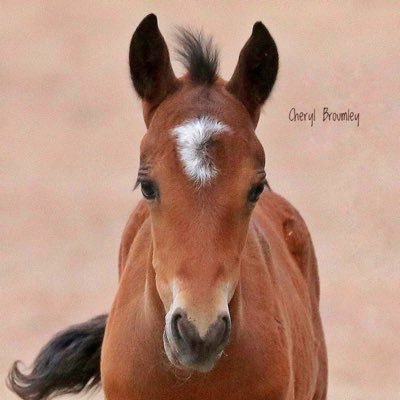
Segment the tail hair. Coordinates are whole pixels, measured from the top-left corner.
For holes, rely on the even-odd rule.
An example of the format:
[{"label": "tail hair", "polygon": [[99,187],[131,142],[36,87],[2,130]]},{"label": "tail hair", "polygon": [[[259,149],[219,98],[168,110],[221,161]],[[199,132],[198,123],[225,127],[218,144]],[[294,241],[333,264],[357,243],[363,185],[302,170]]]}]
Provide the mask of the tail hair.
[{"label": "tail hair", "polygon": [[74,394],[93,389],[99,385],[101,380],[100,373],[100,363],[101,349],[107,318],[105,313],[83,323],[72,326],[57,334],[43,347],[34,361],[30,373],[23,374],[20,368],[21,361],[14,362],[7,377],[6,383],[9,389],[25,400],[43,400],[50,399],[56,396],[66,394]]}]

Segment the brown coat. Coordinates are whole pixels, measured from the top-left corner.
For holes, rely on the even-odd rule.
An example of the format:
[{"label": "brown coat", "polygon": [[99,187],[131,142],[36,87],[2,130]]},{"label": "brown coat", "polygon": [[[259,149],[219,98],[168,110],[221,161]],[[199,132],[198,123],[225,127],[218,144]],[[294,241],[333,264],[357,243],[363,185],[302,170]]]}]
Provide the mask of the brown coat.
[{"label": "brown coat", "polygon": [[150,224],[146,205],[142,201],[130,217],[122,238],[120,257],[120,287],[110,314],[102,351],[102,376],[104,389],[108,399],[128,400],[151,399],[175,400],[190,399],[270,400],[274,399],[321,400],[326,399],[327,366],[326,351],[319,313],[319,287],[317,265],[311,239],[305,223],[297,211],[283,198],[273,192],[266,192],[261,198],[253,213],[246,243],[242,256],[239,285],[231,302],[232,335],[224,354],[213,371],[205,375],[195,373],[191,376],[180,376],[180,372],[169,366],[163,349],[162,334],[164,323],[164,311],[154,287],[154,273],[149,256],[152,247]]}]

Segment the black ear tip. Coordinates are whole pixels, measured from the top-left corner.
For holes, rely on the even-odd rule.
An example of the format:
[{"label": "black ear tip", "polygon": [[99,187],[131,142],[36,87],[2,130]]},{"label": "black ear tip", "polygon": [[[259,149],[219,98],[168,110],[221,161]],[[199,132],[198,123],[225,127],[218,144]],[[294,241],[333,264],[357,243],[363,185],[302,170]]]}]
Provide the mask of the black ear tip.
[{"label": "black ear tip", "polygon": [[265,34],[269,34],[269,33],[265,25],[260,21],[258,21],[253,25],[252,34],[253,35]]},{"label": "black ear tip", "polygon": [[157,16],[153,13],[151,13],[147,15],[143,20],[144,21],[148,21],[153,23],[157,23]]},{"label": "black ear tip", "polygon": [[157,16],[153,13],[148,14],[145,18],[141,21],[143,22],[148,21],[148,22],[157,23]]},{"label": "black ear tip", "polygon": [[152,14],[148,14],[140,23],[137,28],[137,30],[153,30],[158,28],[158,22],[157,17],[155,14],[151,13]]}]

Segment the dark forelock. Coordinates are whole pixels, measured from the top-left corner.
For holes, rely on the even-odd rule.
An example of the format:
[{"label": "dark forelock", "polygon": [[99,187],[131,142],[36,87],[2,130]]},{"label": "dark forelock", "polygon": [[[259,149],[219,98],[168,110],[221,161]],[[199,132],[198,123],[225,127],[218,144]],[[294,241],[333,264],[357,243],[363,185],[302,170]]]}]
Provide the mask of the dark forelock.
[{"label": "dark forelock", "polygon": [[176,36],[178,44],[176,52],[180,60],[186,69],[187,69],[190,80],[196,83],[210,85],[214,83],[217,77],[219,61],[218,56],[218,51],[214,45],[211,37],[205,37],[201,31],[197,32],[186,28],[179,28]]}]

